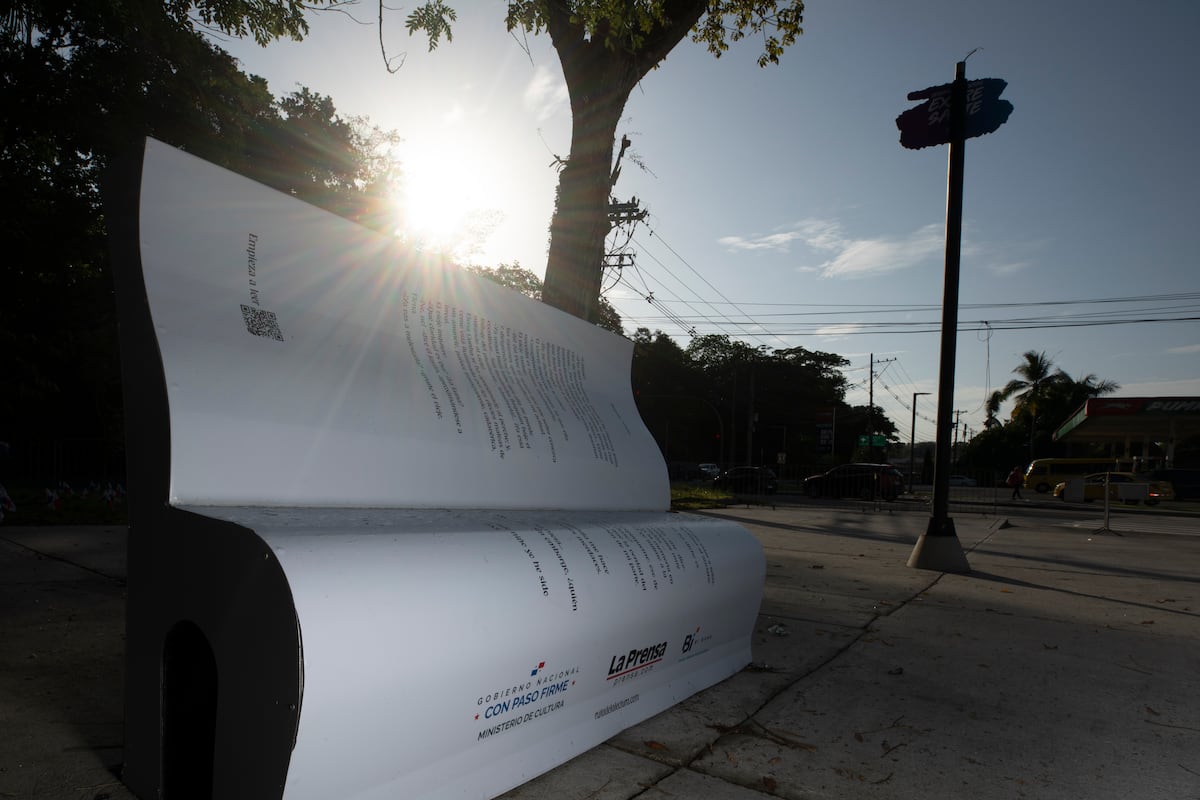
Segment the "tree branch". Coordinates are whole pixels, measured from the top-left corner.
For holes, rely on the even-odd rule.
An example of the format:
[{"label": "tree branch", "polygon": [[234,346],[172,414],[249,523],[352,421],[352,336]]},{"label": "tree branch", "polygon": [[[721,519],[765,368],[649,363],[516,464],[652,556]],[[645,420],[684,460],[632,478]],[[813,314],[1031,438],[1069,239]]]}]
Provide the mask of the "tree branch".
[{"label": "tree branch", "polygon": [[664,9],[668,23],[665,27],[657,28],[648,35],[634,58],[639,80],[643,77],[667,56],[671,51],[696,25],[708,6],[707,0],[668,0],[664,4]]}]

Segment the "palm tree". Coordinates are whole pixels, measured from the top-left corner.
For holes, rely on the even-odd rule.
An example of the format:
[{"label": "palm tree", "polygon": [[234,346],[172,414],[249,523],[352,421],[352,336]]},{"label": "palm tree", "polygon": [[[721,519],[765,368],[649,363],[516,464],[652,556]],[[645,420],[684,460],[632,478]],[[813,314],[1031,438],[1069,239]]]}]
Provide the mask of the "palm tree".
[{"label": "palm tree", "polygon": [[1093,372],[1081,378],[1071,381],[1071,396],[1079,401],[1075,405],[1081,405],[1086,399],[1112,393],[1120,389],[1120,384],[1107,379],[1100,380]]},{"label": "palm tree", "polygon": [[1031,350],[1023,354],[1024,361],[1011,371],[1020,377],[1010,380],[1000,392],[1001,399],[1006,400],[1015,397],[1015,404],[1011,415],[1014,420],[1019,416],[1028,416],[1030,420],[1030,457],[1033,458],[1034,438],[1038,407],[1054,384],[1070,378],[1061,370],[1054,367],[1052,360],[1044,353]]},{"label": "palm tree", "polygon": [[1002,424],[997,415],[999,414],[1000,408],[1005,399],[1005,397],[1002,390],[995,390],[988,397],[985,404],[985,409],[986,417],[984,423],[985,430]]},{"label": "palm tree", "polygon": [[1118,383],[1089,374],[1080,379],[1075,379],[1061,369],[1054,367],[1053,362],[1045,353],[1030,350],[1023,354],[1024,361],[1012,371],[1020,377],[1010,380],[1004,388],[990,395],[986,406],[989,416],[998,411],[1000,402],[1015,397],[1015,403],[1011,416],[1014,420],[1028,415],[1030,434],[1030,458],[1034,456],[1034,437],[1039,416],[1046,417],[1043,411],[1051,415],[1065,416],[1073,411],[1089,398],[1112,393],[1121,387]]},{"label": "palm tree", "polygon": [[1036,417],[1038,403],[1044,396],[1050,385],[1066,375],[1061,370],[1054,367],[1052,360],[1044,353],[1030,350],[1023,354],[1024,361],[1011,371],[1020,377],[1010,380],[1000,392],[1004,400],[1015,397],[1016,401],[1013,416],[1027,413]]}]

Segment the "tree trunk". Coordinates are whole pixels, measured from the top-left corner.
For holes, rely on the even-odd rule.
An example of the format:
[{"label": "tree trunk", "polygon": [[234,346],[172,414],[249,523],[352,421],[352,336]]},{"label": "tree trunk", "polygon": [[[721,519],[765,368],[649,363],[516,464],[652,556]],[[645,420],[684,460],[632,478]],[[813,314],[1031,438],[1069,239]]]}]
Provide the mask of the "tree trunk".
[{"label": "tree trunk", "polygon": [[550,245],[543,289],[543,301],[574,316],[594,322],[598,321],[598,302],[601,286],[605,240],[609,230],[607,210],[610,190],[610,172],[616,129],[631,87],[612,86],[600,96],[594,94],[577,104],[572,94],[573,128],[570,155],[560,175],[555,213],[550,228]]},{"label": "tree trunk", "polygon": [[578,19],[573,17],[568,4],[546,3],[545,24],[561,63],[570,97],[573,129],[570,154],[560,177],[543,290],[543,301],[575,316],[597,323],[605,240],[609,230],[608,213],[613,149],[620,117],[632,88],[686,35],[708,6],[708,0],[665,0],[663,19],[651,30],[641,32],[639,46],[631,47],[607,24],[601,24],[589,34]]}]

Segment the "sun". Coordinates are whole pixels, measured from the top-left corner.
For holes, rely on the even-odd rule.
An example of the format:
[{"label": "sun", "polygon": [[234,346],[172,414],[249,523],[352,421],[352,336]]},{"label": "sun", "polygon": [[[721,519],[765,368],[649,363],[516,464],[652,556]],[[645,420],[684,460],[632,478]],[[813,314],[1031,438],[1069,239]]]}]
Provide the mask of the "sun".
[{"label": "sun", "polygon": [[497,222],[504,203],[493,169],[489,167],[486,154],[461,137],[454,136],[437,141],[428,140],[406,146],[401,165],[401,181],[396,198],[397,212],[397,235],[421,248],[465,257],[480,249]]}]

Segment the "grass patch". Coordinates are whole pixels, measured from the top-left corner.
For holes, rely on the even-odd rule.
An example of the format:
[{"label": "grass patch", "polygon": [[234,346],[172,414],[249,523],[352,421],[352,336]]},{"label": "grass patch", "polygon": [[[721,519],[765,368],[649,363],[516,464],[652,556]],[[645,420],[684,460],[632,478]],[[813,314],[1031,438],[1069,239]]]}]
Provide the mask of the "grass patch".
[{"label": "grass patch", "polygon": [[702,484],[671,484],[671,509],[679,511],[698,510],[712,508],[723,508],[733,502],[734,498],[729,492],[717,490]]},{"label": "grass patch", "polygon": [[[16,510],[4,512],[3,525],[72,525],[89,524],[128,525],[127,505],[124,497],[106,499],[101,492],[61,494],[53,504],[44,489],[13,489],[9,492],[16,506]],[[728,507],[738,502],[731,493],[714,489],[709,485],[683,482],[671,485],[671,509],[678,511],[686,511]]]}]

